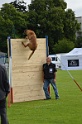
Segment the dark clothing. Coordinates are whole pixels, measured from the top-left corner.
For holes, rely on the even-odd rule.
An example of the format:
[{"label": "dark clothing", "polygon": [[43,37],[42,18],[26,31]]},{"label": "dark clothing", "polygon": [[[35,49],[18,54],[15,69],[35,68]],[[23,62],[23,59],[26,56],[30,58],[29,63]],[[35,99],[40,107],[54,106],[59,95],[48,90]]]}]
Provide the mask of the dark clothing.
[{"label": "dark clothing", "polygon": [[52,63],[49,64],[49,66],[46,62],[44,65],[43,63],[43,69],[44,75],[44,79],[54,79],[55,78],[54,75],[55,77],[54,73],[58,70],[56,70],[56,65]]},{"label": "dark clothing", "polygon": [[6,113],[6,108],[4,108],[0,109],[1,122],[1,124],[9,124],[8,121]]},{"label": "dark clothing", "polygon": [[6,98],[2,100],[0,100],[0,109],[5,108],[6,108]]},{"label": "dark clothing", "polygon": [[8,124],[8,122],[6,112],[6,98],[8,94],[10,91],[9,83],[8,80],[7,73],[5,67],[4,68],[1,64],[0,66],[0,112],[1,120],[1,124]]},{"label": "dark clothing", "polygon": [[5,66],[4,68],[1,64],[0,67],[0,100],[4,99],[8,94],[10,89],[9,86],[9,84],[6,71]]},{"label": "dark clothing", "polygon": [[60,98],[59,97],[57,88],[56,83],[57,82],[54,82],[55,77],[56,79],[55,75],[56,71],[57,73],[56,66],[56,65],[52,63],[49,64],[49,65],[46,63],[44,64],[43,65],[44,78],[44,82],[43,89],[44,90],[46,99],[51,99],[50,94],[48,90],[49,85],[51,84],[53,88],[55,95],[56,99]]},{"label": "dark clothing", "polygon": [[43,88],[45,93],[46,99],[50,99],[50,97],[51,99],[50,94],[48,90],[49,85],[51,84],[53,88],[55,94],[55,98],[58,99],[59,97],[57,87],[55,81],[54,83],[54,79],[45,79],[44,82]]}]

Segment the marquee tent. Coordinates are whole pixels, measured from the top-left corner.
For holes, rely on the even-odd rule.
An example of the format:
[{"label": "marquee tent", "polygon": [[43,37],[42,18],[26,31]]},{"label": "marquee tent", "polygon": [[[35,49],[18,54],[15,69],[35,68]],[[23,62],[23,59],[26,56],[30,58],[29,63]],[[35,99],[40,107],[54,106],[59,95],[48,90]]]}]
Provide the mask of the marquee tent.
[{"label": "marquee tent", "polygon": [[81,70],[82,68],[82,48],[74,48],[73,50],[66,54],[61,56],[61,69],[64,70]]}]

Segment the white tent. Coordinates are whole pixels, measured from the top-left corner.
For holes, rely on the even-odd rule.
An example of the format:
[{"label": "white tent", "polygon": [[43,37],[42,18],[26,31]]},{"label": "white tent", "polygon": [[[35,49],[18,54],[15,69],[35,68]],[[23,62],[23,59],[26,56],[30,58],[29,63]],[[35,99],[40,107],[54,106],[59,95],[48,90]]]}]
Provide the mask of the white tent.
[{"label": "white tent", "polygon": [[74,48],[73,50],[66,54],[61,56],[61,69],[64,70],[81,70],[82,68],[82,48]]}]

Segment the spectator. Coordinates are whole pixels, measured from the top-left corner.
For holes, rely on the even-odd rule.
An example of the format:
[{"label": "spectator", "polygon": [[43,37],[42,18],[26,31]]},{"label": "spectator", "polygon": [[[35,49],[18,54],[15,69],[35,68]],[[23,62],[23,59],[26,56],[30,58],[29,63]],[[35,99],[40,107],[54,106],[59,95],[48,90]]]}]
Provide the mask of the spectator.
[{"label": "spectator", "polygon": [[56,85],[56,75],[57,69],[56,71],[55,63],[54,65],[51,61],[51,58],[49,57],[47,57],[46,62],[47,63],[43,64],[43,76],[44,80],[43,78],[44,82],[43,88],[46,98],[46,100],[51,99],[48,89],[49,85],[51,84],[53,88],[55,94],[55,98],[58,99],[59,99],[58,91]]},{"label": "spectator", "polygon": [[0,65],[0,114],[1,120],[1,124],[10,124],[8,122],[6,108],[6,99],[8,95],[8,94],[10,91],[10,89],[8,79],[6,70],[4,66]]}]

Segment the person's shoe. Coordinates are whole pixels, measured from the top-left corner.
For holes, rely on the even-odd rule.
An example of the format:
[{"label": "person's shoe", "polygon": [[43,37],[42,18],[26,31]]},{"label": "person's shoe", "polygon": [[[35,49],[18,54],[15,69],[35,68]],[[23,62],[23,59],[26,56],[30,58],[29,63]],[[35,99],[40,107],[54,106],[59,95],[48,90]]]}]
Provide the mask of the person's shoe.
[{"label": "person's shoe", "polygon": [[52,98],[46,98],[43,100],[50,100]]},{"label": "person's shoe", "polygon": [[56,100],[60,99],[58,98],[60,97],[56,97]]}]

